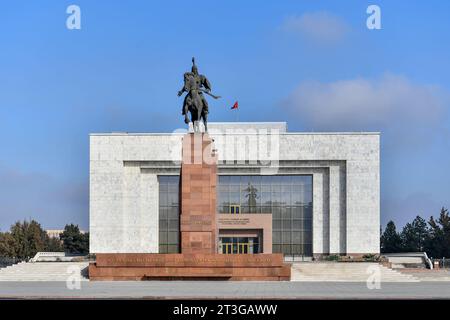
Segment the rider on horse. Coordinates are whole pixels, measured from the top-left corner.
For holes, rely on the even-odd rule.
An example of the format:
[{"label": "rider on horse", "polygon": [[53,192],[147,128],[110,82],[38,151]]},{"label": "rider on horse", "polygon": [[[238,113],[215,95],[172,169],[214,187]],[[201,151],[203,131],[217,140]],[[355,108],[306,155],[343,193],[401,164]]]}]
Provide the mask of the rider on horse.
[{"label": "rider on horse", "polygon": [[[198,117],[202,117],[205,122],[207,117],[208,111],[208,103],[203,94],[203,92],[210,94],[211,88],[210,82],[208,80],[205,76],[198,73],[198,69],[195,64],[195,60],[196,59],[192,58],[193,65],[191,71],[184,74],[184,84],[182,88],[178,93],[178,96],[180,96],[185,92],[189,93],[185,97],[182,109],[182,113],[185,117],[185,123],[189,123],[188,111],[191,111],[192,115],[192,109],[191,109],[194,104],[194,95],[198,95],[200,99],[201,103],[200,109],[202,110]],[[193,123],[196,120],[198,121],[199,119],[192,119]]]}]

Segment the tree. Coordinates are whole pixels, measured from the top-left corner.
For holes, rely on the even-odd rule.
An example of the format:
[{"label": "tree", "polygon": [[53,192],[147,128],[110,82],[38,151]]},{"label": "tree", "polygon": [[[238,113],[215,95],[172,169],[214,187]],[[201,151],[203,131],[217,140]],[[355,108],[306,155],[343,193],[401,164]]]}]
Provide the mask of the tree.
[{"label": "tree", "polygon": [[64,250],[69,253],[76,254],[85,254],[89,253],[89,233],[82,234],[79,229],[78,225],[71,224],[65,226],[64,232],[60,234],[60,237],[63,242]]},{"label": "tree", "polygon": [[51,238],[49,237],[46,247],[45,251],[50,252],[60,252],[64,251],[64,249],[60,239],[58,238]]},{"label": "tree", "polygon": [[26,259],[34,256],[38,251],[56,252],[64,250],[59,239],[49,237],[45,230],[43,230],[40,224],[34,220],[29,221],[31,222],[25,221],[21,222],[19,221],[10,227],[10,232],[0,233],[0,256],[23,259]]},{"label": "tree", "polygon": [[442,208],[440,214],[439,219],[435,220],[433,216],[430,217],[429,226],[430,224],[430,237],[426,245],[427,249],[427,253],[431,256],[435,258],[442,257],[450,257],[450,219],[449,212],[446,208]]},{"label": "tree", "polygon": [[24,221],[22,222],[16,222],[11,228],[11,235],[14,240],[14,249],[16,257],[23,259],[33,257],[37,252],[41,251],[45,251],[48,240],[49,239],[47,234],[42,228],[40,224],[34,220],[29,221],[31,222]]},{"label": "tree", "polygon": [[384,253],[389,253],[400,252],[402,248],[400,235],[397,233],[395,224],[392,220],[387,223],[386,228],[381,237],[381,252]]},{"label": "tree", "polygon": [[15,246],[15,241],[13,237],[9,232],[4,232],[6,233],[0,233],[0,258],[1,256],[8,257],[16,257]]},{"label": "tree", "polygon": [[416,216],[412,223],[407,223],[402,230],[400,235],[401,241],[401,251],[406,252],[420,252],[424,251],[427,241],[429,237],[429,230],[427,226],[427,222],[422,218],[420,216]]}]

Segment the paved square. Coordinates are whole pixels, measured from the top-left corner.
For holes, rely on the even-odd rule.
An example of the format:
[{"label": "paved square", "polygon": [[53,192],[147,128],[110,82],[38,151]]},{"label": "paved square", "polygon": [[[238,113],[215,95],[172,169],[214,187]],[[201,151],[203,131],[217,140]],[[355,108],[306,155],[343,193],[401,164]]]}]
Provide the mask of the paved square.
[{"label": "paved square", "polygon": [[93,298],[148,299],[194,299],[198,298],[209,299],[333,299],[450,299],[450,286],[448,282],[389,283],[381,283],[381,289],[369,290],[364,282],[230,282],[204,281],[157,281],[135,282],[81,282],[81,290],[68,290],[65,282],[0,282],[0,298],[80,298],[89,299]]}]

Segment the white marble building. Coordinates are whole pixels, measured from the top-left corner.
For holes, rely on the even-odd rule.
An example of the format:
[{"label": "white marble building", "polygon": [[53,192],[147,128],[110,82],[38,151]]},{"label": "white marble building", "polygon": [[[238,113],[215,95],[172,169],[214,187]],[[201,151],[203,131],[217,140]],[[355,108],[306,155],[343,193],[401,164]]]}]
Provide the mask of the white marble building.
[{"label": "white marble building", "polygon": [[[292,232],[292,242],[297,235],[310,244],[303,255],[345,254],[354,255],[379,252],[380,208],[380,133],[321,133],[289,132],[285,123],[271,123],[209,123],[209,131],[219,155],[218,175],[255,175],[306,175],[312,178],[311,228],[302,229],[297,233]],[[159,251],[161,235],[160,231],[159,176],[179,175],[183,132],[169,133],[98,133],[90,135],[90,253],[152,253]],[[274,220],[274,233],[277,228]]]}]

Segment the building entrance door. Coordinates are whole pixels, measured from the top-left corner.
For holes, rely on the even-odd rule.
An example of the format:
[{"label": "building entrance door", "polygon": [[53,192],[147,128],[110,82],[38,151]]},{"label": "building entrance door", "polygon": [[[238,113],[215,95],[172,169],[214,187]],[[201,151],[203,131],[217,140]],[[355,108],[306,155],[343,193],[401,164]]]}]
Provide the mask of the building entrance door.
[{"label": "building entrance door", "polygon": [[222,254],[248,254],[259,253],[259,242],[258,237],[221,237],[220,240],[222,247]]}]

